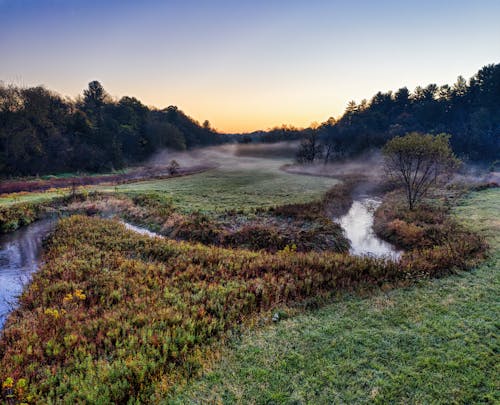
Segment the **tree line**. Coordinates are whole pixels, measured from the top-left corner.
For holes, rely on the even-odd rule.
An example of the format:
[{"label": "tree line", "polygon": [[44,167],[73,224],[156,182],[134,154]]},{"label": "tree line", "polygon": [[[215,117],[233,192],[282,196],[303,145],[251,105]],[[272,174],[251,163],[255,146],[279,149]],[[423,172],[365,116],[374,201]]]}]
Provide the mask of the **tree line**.
[{"label": "tree line", "polygon": [[123,168],[127,165],[146,159],[159,149],[166,148],[182,150],[196,146],[204,146],[222,142],[225,138],[210,127],[210,123],[206,121],[201,125],[174,106],[160,110],[149,108],[133,97],[123,97],[118,100],[113,99],[98,81],[92,81],[77,100],[67,99],[41,86],[24,88],[0,84],[0,176],[25,175],[33,175],[71,171],[82,171],[97,172]]},{"label": "tree line", "polygon": [[201,125],[174,106],[160,110],[147,107],[134,97],[126,97],[116,100],[110,97],[99,82],[93,81],[77,100],[69,100],[41,86],[28,88],[0,85],[0,176],[32,175],[70,171],[87,171],[96,172],[122,168],[129,164],[144,160],[161,148],[185,149],[234,141],[245,143],[256,142],[272,143],[281,141],[302,140],[297,159],[303,163],[321,160],[325,162],[355,155],[372,148],[381,148],[389,139],[412,132],[435,134],[446,133],[451,135],[450,141],[455,154],[465,161],[493,161],[500,157],[500,63],[483,66],[469,81],[460,76],[453,85],[417,87],[412,93],[405,86],[395,92],[379,92],[369,100],[349,103],[343,115],[338,119],[331,118],[321,124],[302,129],[284,125],[268,131],[259,131],[249,134],[218,134],[207,120]]},{"label": "tree line", "polygon": [[338,120],[331,118],[318,126],[300,130],[288,127],[275,128],[267,132],[251,134],[254,140],[272,142],[287,140],[302,139],[297,158],[302,163],[322,160],[326,162],[334,159],[355,155],[372,148],[379,148],[392,138],[413,132],[434,134],[447,133],[451,135],[450,141],[454,152],[464,161],[485,161],[490,162],[500,158],[500,64],[493,64],[482,67],[469,81],[459,76],[455,84],[439,86],[431,84],[425,87],[418,87],[411,93],[405,86],[394,92],[378,92],[369,100],[363,100],[358,104],[354,101],[350,101],[344,113]]}]

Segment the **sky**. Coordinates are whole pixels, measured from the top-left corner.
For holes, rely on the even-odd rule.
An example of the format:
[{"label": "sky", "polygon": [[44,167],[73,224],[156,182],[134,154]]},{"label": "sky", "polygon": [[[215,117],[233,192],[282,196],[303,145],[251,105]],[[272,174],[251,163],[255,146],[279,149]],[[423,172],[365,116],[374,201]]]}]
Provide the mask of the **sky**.
[{"label": "sky", "polygon": [[80,94],[90,81],[98,79],[113,97],[134,96],[147,105],[159,108],[175,105],[200,122],[206,119],[220,132],[245,132],[287,124],[302,127],[341,115],[350,100],[370,99],[377,91],[395,90],[406,85],[411,91],[418,85],[455,83],[458,74],[468,78],[484,65],[500,62],[500,0],[343,1],[289,0],[246,1],[200,0],[0,0],[0,81],[24,86],[41,85],[73,99]]}]

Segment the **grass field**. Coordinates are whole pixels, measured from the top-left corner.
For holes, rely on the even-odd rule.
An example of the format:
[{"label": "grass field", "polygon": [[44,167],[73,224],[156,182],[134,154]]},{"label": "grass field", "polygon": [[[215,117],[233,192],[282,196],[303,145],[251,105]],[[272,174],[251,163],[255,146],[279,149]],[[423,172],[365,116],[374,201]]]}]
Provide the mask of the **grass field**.
[{"label": "grass field", "polygon": [[500,189],[493,189],[472,194],[454,211],[460,220],[485,235],[491,246],[491,257],[475,271],[441,279],[423,281],[416,287],[379,293],[367,298],[348,296],[319,310],[302,314],[269,327],[246,334],[229,349],[223,352],[221,362],[201,379],[193,382],[169,402],[173,403],[206,402],[241,403],[422,403],[499,403],[500,395],[498,354],[500,347],[498,338],[500,301]]},{"label": "grass field", "polygon": [[161,192],[171,197],[174,205],[182,211],[188,212],[192,211],[213,212],[229,210],[248,210],[260,207],[267,207],[289,203],[299,203],[318,199],[330,188],[339,182],[333,179],[290,174],[277,170],[265,169],[241,169],[232,171],[221,169],[217,169],[196,175],[167,180],[153,181],[129,184],[111,188],[99,188],[105,191],[115,191],[133,194],[152,192]]},{"label": "grass field", "polygon": [[63,196],[69,193],[69,191],[60,190],[58,191],[32,192],[26,193],[15,193],[0,197],[0,206],[9,206],[14,204],[23,203],[39,203],[46,202],[52,200],[57,197]]},{"label": "grass field", "polygon": [[[176,208],[184,212],[198,211],[207,212],[216,212],[228,210],[249,210],[260,207],[267,207],[289,203],[301,203],[318,199],[339,181],[331,178],[307,176],[287,173],[279,169],[288,160],[247,157],[237,157],[229,155],[218,155],[214,157],[221,167],[203,173],[170,179],[138,182],[115,186],[91,186],[86,189],[91,190],[136,194],[158,192],[164,193],[171,198]],[[44,193],[29,193],[13,197],[0,198],[0,205],[8,205],[21,202],[34,202],[47,201],[61,194],[56,192],[46,192]]]},{"label": "grass field", "polygon": [[162,192],[171,197],[175,206],[185,212],[195,211],[208,212],[216,212],[228,210],[249,210],[260,207],[267,207],[289,203],[300,203],[318,199],[339,180],[329,178],[315,177],[286,173],[279,168],[284,164],[289,163],[291,159],[281,159],[245,156],[237,156],[224,149],[209,149],[206,155],[210,162],[219,164],[218,168],[200,174],[167,180],[141,182],[114,187],[99,187],[97,190],[126,192],[131,194],[149,192]]}]

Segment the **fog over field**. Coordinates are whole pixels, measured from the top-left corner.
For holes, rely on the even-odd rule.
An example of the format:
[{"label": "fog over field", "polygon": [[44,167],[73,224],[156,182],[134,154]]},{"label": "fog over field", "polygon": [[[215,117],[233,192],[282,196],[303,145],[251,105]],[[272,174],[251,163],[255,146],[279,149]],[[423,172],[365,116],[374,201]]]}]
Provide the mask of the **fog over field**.
[{"label": "fog over field", "polygon": [[175,151],[166,149],[155,154],[145,165],[168,165],[171,160],[175,160],[182,166],[188,166],[202,164],[219,167],[223,169],[233,169],[233,170],[254,168],[274,168],[281,163],[292,163],[298,146],[298,142],[279,142],[270,144],[265,143],[253,144],[244,144],[234,143],[195,149],[188,151]]}]

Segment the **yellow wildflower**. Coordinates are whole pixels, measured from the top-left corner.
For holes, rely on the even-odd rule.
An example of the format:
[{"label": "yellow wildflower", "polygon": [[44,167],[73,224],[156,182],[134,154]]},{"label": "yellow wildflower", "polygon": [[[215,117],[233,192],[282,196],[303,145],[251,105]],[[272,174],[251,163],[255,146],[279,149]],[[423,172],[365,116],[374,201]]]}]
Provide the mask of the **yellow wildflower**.
[{"label": "yellow wildflower", "polygon": [[80,300],[85,300],[86,298],[86,296],[81,289],[77,289],[74,293],[74,296]]},{"label": "yellow wildflower", "polygon": [[63,303],[65,303],[69,302],[73,300],[73,295],[70,293],[68,293],[63,299]]},{"label": "yellow wildflower", "polygon": [[45,315],[51,316],[55,319],[58,319],[60,316],[59,311],[57,309],[47,308],[44,312]]},{"label": "yellow wildflower", "polygon": [[7,377],[5,381],[2,384],[2,388],[7,389],[8,389],[12,388],[14,384],[14,380],[10,377]]}]

